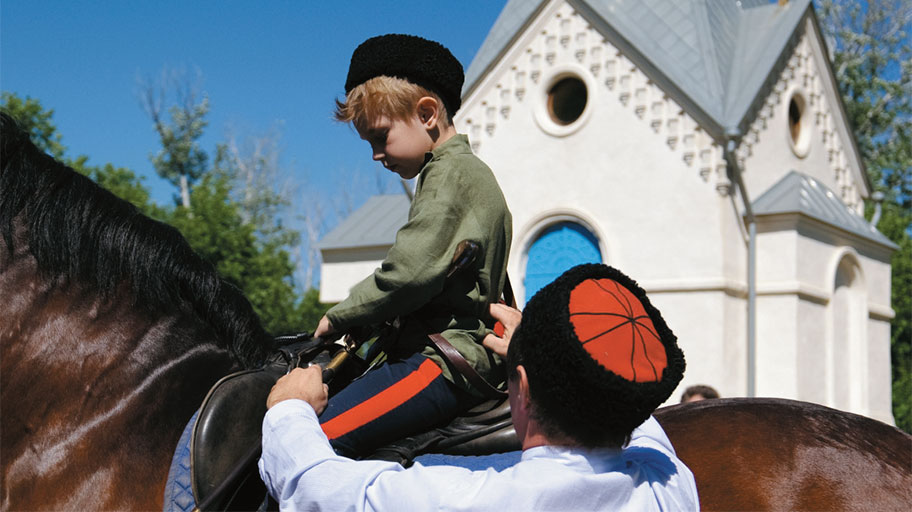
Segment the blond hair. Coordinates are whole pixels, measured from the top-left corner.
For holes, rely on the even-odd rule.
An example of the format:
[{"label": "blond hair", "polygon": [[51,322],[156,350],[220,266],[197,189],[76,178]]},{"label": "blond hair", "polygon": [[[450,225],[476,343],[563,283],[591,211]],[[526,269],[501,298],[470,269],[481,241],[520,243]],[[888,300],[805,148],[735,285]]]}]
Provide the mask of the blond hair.
[{"label": "blond hair", "polygon": [[385,116],[391,119],[406,120],[415,113],[418,100],[424,97],[434,98],[438,103],[440,111],[439,119],[445,119],[450,125],[452,122],[441,98],[436,94],[423,87],[404,79],[382,75],[370,79],[352,89],[347,95],[344,102],[336,100],[335,120],[342,122],[351,122],[357,126],[364,126],[370,120]]}]

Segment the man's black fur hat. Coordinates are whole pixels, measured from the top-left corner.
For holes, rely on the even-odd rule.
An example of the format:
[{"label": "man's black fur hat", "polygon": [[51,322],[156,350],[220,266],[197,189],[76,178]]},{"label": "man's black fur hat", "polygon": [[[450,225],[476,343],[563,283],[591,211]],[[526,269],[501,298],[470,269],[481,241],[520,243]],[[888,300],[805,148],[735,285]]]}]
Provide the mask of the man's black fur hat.
[{"label": "man's black fur hat", "polygon": [[370,38],[357,47],[352,56],[349,70],[345,85],[346,94],[359,85],[375,77],[383,75],[405,79],[440,95],[450,117],[461,107],[461,91],[464,80],[464,72],[460,63],[447,48],[436,42],[416,36],[401,34],[388,34]]},{"label": "man's black fur hat", "polygon": [[510,359],[525,367],[529,382],[530,394],[538,417],[551,421],[563,433],[589,446],[618,445],[662,403],[670,396],[683,376],[685,361],[675,336],[639,285],[615,268],[599,264],[586,264],[572,268],[535,294],[524,309],[521,323],[512,340]]}]

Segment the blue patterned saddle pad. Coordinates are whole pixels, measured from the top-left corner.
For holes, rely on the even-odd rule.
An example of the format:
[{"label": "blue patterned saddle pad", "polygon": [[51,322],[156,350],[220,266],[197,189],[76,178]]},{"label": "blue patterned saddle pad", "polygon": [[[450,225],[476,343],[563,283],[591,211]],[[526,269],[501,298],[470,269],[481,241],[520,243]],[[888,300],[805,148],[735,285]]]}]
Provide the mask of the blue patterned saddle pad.
[{"label": "blue patterned saddle pad", "polygon": [[189,512],[196,506],[192,490],[190,467],[190,441],[192,433],[199,411],[197,411],[191,418],[183,432],[173,456],[165,489],[163,508],[163,512]]}]

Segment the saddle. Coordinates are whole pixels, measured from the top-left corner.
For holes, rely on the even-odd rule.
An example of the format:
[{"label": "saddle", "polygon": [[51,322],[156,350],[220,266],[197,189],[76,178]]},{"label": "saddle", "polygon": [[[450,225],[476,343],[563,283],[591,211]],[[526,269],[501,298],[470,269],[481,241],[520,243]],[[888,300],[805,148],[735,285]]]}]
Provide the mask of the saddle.
[{"label": "saddle", "polygon": [[[276,380],[303,362],[313,362],[325,367],[333,355],[320,340],[311,339],[282,348],[262,369],[241,371],[224,377],[213,386],[202,404],[190,441],[190,476],[193,495],[197,504],[196,510],[260,510],[267,499],[266,489],[259,477],[257,463],[260,453],[262,420],[266,412],[266,399]],[[398,462],[408,468],[416,456],[426,453],[437,453],[451,455],[478,455],[520,450],[520,444],[513,429],[508,402],[504,397],[487,401],[467,411],[445,426],[397,441],[379,449],[365,458]]]},{"label": "saddle", "polygon": [[[366,369],[363,365],[341,364],[358,350],[350,335],[344,349],[332,344],[327,352],[327,344],[322,340],[304,334],[286,338],[277,338],[279,350],[263,369],[239,372],[225,377],[215,384],[203,402],[190,442],[191,483],[198,510],[259,509],[266,498],[265,486],[260,482],[256,465],[261,448],[261,424],[266,412],[266,399],[276,380],[304,362],[314,362],[324,367],[323,380],[330,383],[331,394],[339,381],[332,377],[340,371],[350,373],[351,379]],[[397,461],[408,467],[416,455],[432,451],[452,455],[487,454],[518,450],[520,445],[513,429],[506,394],[487,383],[440,334],[430,334],[429,341],[465,378],[489,400],[474,408],[444,427],[398,441],[377,451],[368,458]],[[478,244],[468,239],[458,244],[446,277],[450,279],[454,275],[471,267],[481,250]],[[505,277],[504,301],[516,307],[509,280]],[[384,342],[376,340],[366,353],[382,349]],[[386,327],[394,332],[399,328],[399,319],[395,319]],[[373,356],[367,356],[362,362],[373,362]],[[370,336],[362,333],[354,337],[365,339]]]},{"label": "saddle", "polygon": [[212,387],[201,405],[190,439],[190,481],[198,510],[217,509],[256,510],[265,497],[265,489],[259,478],[256,465],[261,444],[261,424],[266,412],[266,400],[272,387],[279,378],[304,361],[317,360],[325,347],[320,340],[299,336],[297,340],[279,348],[263,368],[237,372],[224,377]]}]

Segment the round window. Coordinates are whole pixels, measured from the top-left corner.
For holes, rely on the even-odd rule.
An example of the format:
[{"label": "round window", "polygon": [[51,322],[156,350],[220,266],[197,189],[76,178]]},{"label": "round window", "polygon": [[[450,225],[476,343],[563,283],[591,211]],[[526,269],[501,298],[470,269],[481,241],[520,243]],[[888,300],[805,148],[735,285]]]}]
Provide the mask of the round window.
[{"label": "round window", "polygon": [[787,111],[788,133],[789,142],[796,155],[803,158],[807,155],[810,148],[810,130],[807,112],[807,104],[802,94],[796,91],[790,98]]},{"label": "round window", "polygon": [[585,83],[580,79],[574,76],[569,76],[559,80],[552,85],[548,92],[547,106],[552,121],[559,125],[566,126],[577,120],[585,110],[588,98],[588,92]]},{"label": "round window", "polygon": [[789,103],[788,118],[790,133],[793,142],[797,144],[801,133],[801,123],[803,111],[803,103],[800,96],[793,96]]}]

